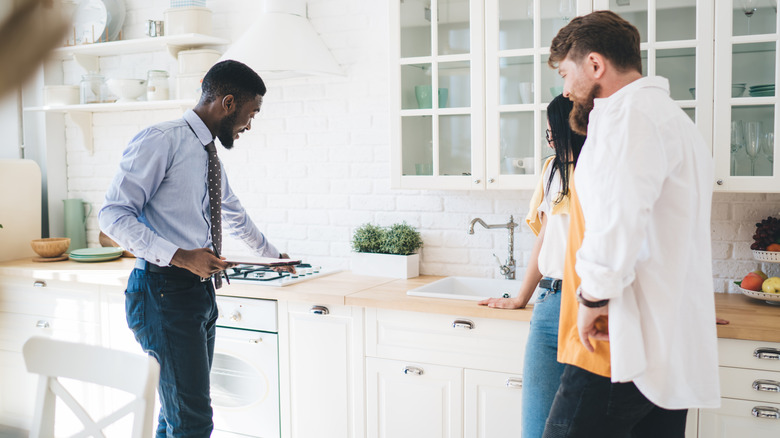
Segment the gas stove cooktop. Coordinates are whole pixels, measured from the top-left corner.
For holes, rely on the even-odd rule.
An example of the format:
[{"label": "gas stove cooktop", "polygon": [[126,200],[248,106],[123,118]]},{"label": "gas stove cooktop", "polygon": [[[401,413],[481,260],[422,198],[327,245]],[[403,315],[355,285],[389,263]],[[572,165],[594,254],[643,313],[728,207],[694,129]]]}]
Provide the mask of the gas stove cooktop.
[{"label": "gas stove cooktop", "polygon": [[267,267],[251,265],[238,265],[228,270],[228,276],[231,282],[248,283],[252,283],[265,286],[281,287],[340,272],[338,269],[329,269],[311,265],[306,263],[302,263],[295,266],[296,273],[292,274],[288,272],[277,272]]}]

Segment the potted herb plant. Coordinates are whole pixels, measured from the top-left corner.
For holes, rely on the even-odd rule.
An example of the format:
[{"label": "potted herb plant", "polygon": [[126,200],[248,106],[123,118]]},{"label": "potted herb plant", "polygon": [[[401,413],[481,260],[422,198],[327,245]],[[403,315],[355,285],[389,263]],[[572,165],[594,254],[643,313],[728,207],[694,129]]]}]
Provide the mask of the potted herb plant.
[{"label": "potted herb plant", "polygon": [[419,276],[419,251],[423,245],[419,232],[413,227],[404,222],[387,227],[381,227],[367,223],[360,226],[354,232],[352,242],[351,270],[356,274],[400,278],[410,278]]}]

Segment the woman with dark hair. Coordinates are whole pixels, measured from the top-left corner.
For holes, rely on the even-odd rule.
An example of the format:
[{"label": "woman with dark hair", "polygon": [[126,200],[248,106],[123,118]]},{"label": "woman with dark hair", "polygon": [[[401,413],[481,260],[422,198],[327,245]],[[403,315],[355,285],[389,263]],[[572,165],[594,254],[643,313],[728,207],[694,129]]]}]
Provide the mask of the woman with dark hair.
[{"label": "woman with dark hair", "polygon": [[491,298],[478,303],[490,307],[510,309],[524,308],[538,286],[541,291],[534,303],[530,331],[525,353],[522,413],[522,438],[537,438],[541,437],[564,367],[557,359],[558,325],[565,252],[568,235],[569,184],[585,138],[571,130],[568,119],[574,104],[560,94],[547,106],[548,124],[545,140],[556,153],[545,161],[541,178],[532,198],[526,222],[537,237],[519,293],[515,298]]}]

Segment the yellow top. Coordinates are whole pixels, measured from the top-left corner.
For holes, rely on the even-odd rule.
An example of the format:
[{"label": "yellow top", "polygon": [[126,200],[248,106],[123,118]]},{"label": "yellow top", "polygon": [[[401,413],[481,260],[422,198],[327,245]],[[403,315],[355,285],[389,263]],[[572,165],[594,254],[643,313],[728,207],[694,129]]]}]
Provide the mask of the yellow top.
[{"label": "yellow top", "polygon": [[[556,156],[551,156],[544,163],[542,171],[542,176],[539,181],[529,204],[529,211],[526,217],[526,222],[536,236],[540,232],[542,223],[537,210],[544,198],[544,188],[546,183],[544,176],[548,167]],[[553,206],[551,214],[569,214],[569,196],[565,196],[562,200]],[[569,175],[572,175],[574,167],[570,165]],[[571,192],[571,179],[570,177],[569,189]]]},{"label": "yellow top", "polygon": [[[610,350],[608,342],[591,339],[591,343],[596,350],[592,353],[586,350],[580,341],[577,324],[577,314],[579,306],[576,300],[575,293],[581,281],[575,270],[576,254],[580,248],[583,240],[585,228],[585,222],[572,177],[569,185],[570,211],[569,209],[570,220],[568,241],[565,258],[564,273],[562,291],[558,341],[558,362],[570,364],[605,377],[610,377],[611,373],[610,362]],[[597,325],[601,328],[600,322],[606,327],[608,322],[604,317],[603,320],[597,320]]]}]

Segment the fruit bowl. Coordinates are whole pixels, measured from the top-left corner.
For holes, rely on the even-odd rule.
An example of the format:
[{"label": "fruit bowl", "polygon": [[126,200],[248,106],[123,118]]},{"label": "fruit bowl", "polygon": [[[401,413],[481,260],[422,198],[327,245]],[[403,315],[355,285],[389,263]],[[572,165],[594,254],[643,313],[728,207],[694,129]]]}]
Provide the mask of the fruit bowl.
[{"label": "fruit bowl", "polygon": [[755,291],[744,289],[740,287],[740,291],[745,295],[752,298],[765,301],[769,304],[776,305],[780,305],[780,294],[767,293],[760,291]]},{"label": "fruit bowl", "polygon": [[126,79],[110,78],[106,83],[111,92],[115,94],[119,99],[116,101],[120,103],[127,102],[132,102],[137,100],[137,98],[147,91],[146,80],[142,79]]},{"label": "fruit bowl", "polygon": [[38,255],[44,258],[53,258],[62,255],[68,248],[70,244],[70,238],[44,238],[42,239],[36,239],[31,241],[31,247]]},{"label": "fruit bowl", "polygon": [[768,251],[752,250],[753,256],[755,260],[765,262],[776,263],[780,263],[780,252],[776,251]]}]

